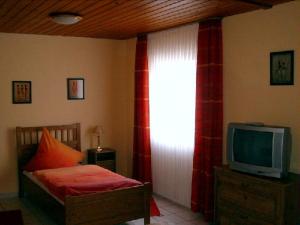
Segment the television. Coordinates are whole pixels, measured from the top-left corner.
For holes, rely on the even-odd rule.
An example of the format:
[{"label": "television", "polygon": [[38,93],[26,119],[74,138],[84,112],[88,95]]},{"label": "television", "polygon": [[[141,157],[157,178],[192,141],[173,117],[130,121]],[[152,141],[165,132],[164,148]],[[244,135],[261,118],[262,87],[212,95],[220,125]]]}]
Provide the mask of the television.
[{"label": "television", "polygon": [[283,178],[287,176],[289,168],[291,149],[291,136],[289,127],[284,127],[265,125],[261,123],[254,123],[250,124],[246,123],[229,123],[227,137],[227,160],[231,169],[253,174],[270,177]]}]

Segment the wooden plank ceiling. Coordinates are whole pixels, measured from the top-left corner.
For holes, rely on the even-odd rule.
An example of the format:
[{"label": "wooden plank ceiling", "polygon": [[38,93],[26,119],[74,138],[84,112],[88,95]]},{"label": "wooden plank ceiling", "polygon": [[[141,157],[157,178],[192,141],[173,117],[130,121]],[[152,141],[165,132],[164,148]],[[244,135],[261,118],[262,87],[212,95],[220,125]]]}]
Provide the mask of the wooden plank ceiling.
[{"label": "wooden plank ceiling", "polygon": [[[222,17],[254,10],[262,8],[266,9],[270,8],[274,5],[289,1],[291,0],[0,0],[0,32],[17,33],[55,35],[86,37],[120,39],[125,39],[133,37],[140,33],[146,33],[165,29],[181,25],[214,17]],[[71,25],[60,25],[53,22],[49,16],[52,12],[71,12],[80,14],[83,18],[79,23]]]}]

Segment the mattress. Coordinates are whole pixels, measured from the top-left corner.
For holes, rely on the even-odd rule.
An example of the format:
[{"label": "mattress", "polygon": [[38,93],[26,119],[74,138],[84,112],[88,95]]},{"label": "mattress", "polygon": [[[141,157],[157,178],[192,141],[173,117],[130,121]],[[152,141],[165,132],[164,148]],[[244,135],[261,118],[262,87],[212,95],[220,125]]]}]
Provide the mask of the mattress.
[{"label": "mattress", "polygon": [[24,175],[28,178],[33,182],[39,186],[50,195],[55,199],[61,204],[64,205],[64,202],[57,197],[49,191],[49,189],[41,182],[34,176],[33,177],[33,172],[23,171],[23,175]]},{"label": "mattress", "polygon": [[26,172],[24,174],[61,202],[64,201],[66,196],[70,195],[75,196],[88,194],[105,191],[109,191],[122,188],[126,188],[134,186],[141,185],[142,183],[138,181],[125,177],[120,175],[98,166],[94,165],[79,165],[81,166],[67,167],[63,168],[40,170],[30,173]]}]

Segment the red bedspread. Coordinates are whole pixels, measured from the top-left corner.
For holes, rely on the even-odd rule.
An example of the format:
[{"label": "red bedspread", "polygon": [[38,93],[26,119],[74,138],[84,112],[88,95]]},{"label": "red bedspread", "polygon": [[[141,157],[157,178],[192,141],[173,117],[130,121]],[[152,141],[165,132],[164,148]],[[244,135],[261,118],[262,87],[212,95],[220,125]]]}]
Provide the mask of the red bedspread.
[{"label": "red bedspread", "polygon": [[121,176],[108,170],[95,165],[85,165],[81,166],[69,167],[64,168],[41,170],[33,172],[33,175],[48,188],[51,193],[52,193],[60,199],[64,201],[66,195],[80,195],[102,191],[112,190],[120,188],[135,186],[141,184],[140,182],[132,179]]}]

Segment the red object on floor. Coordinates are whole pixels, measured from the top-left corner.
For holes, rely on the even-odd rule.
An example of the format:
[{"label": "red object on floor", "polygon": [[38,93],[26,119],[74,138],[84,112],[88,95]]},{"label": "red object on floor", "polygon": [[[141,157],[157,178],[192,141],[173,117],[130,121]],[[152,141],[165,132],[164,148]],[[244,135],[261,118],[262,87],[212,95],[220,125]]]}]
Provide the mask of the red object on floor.
[{"label": "red object on floor", "polygon": [[151,197],[150,208],[150,215],[153,216],[158,216],[162,215],[160,213],[160,211],[154,199],[152,198],[154,197]]},{"label": "red object on floor", "polygon": [[0,225],[21,225],[25,224],[23,222],[21,210],[10,210],[8,211],[0,211]]}]

